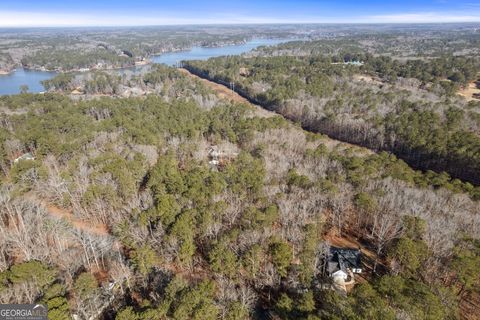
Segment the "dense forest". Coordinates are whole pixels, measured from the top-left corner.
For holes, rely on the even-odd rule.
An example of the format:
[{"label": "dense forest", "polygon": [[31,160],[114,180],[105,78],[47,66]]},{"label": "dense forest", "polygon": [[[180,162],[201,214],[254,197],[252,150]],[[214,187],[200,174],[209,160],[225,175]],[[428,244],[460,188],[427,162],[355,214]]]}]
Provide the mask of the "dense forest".
[{"label": "dense forest", "polygon": [[[77,81],[93,95],[76,99],[54,92],[41,95],[25,94],[0,97],[0,165],[2,176],[0,190],[0,303],[42,302],[49,306],[49,319],[70,319],[73,313],[82,319],[97,316],[115,320],[168,319],[456,319],[468,313],[469,304],[478,297],[480,260],[480,216],[479,189],[443,173],[416,171],[387,151],[377,153],[306,131],[281,116],[217,97],[208,87],[178,70],[161,65],[144,74],[124,78],[98,73]],[[335,100],[345,93],[344,101],[369,97],[371,105],[347,104],[351,109],[367,110],[372,118],[383,109],[385,118],[376,117],[379,124],[411,125],[413,105],[407,102],[410,92],[369,92],[360,82],[352,91],[347,78],[356,74],[358,67],[334,65],[320,57],[315,59],[263,58],[248,60],[237,58],[219,59],[191,65],[211,68],[214,64],[231,75],[217,71],[218,79],[235,78],[242,91],[262,86],[269,89],[251,98],[267,103],[299,98],[300,91],[309,98],[298,104],[304,114],[311,114],[309,96],[324,100],[330,117],[347,105]],[[324,286],[332,280],[323,272],[330,246],[344,242],[362,248],[365,271],[347,297]],[[465,131],[471,132],[472,143],[477,143],[476,119],[463,120],[478,107],[472,103],[469,108],[445,109],[449,125],[442,134],[454,136]],[[46,83],[52,91],[67,92],[74,88],[75,76],[62,75]],[[419,126],[422,121],[439,127],[445,122],[441,115],[418,114],[418,138],[435,128]],[[115,93],[119,86],[142,87],[148,95],[134,98],[121,98]],[[393,114],[387,102],[404,100],[404,113]],[[237,66],[242,68],[242,83],[235,74]],[[94,93],[110,93],[113,97],[97,97]],[[399,139],[408,142],[401,132],[397,132]]]},{"label": "dense forest", "polygon": [[80,52],[77,50],[57,50],[53,52],[49,49],[38,51],[33,55],[24,57],[21,61],[23,67],[31,69],[38,69],[43,68],[47,70],[69,71],[79,69],[106,69],[131,67],[135,64],[135,59],[124,55],[119,55],[114,52],[110,52],[102,48],[98,48],[89,52]]},{"label": "dense forest", "polygon": [[[306,129],[325,134],[340,140],[365,146],[374,150],[392,152],[415,168],[439,172],[446,171],[452,176],[476,185],[480,185],[480,101],[467,102],[456,94],[458,89],[477,79],[480,66],[478,58],[466,56],[446,56],[424,60],[413,60],[401,61],[385,56],[376,56],[366,53],[344,53],[337,55],[320,55],[294,56],[282,54],[275,55],[273,48],[267,48],[249,57],[223,57],[201,61],[187,61],[184,67],[197,75],[228,85],[235,84],[235,90],[252,101],[299,123]],[[315,41],[302,44],[314,48],[318,46]],[[281,53],[285,45],[277,48]]]}]

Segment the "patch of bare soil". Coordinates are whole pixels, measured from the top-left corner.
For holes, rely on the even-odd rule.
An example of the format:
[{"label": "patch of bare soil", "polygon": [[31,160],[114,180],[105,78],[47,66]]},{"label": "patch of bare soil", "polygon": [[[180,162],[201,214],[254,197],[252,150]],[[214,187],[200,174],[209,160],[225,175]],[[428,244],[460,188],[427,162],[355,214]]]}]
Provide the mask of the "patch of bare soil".
[{"label": "patch of bare soil", "polygon": [[37,203],[46,208],[48,214],[52,217],[58,219],[62,219],[68,222],[75,228],[84,232],[96,235],[104,236],[109,235],[109,231],[107,225],[100,223],[95,223],[91,221],[86,221],[75,217],[71,211],[66,209],[61,208],[53,204],[49,203],[44,200],[39,199],[32,193],[30,193],[25,196],[32,201]]},{"label": "patch of bare soil", "polygon": [[354,76],[353,74],[353,79],[357,81],[362,81],[367,83],[376,84],[378,84],[379,85],[383,83],[377,78],[375,78],[372,76],[367,75],[363,74],[355,74]]},{"label": "patch of bare soil", "polygon": [[478,293],[472,292],[462,299],[460,303],[460,315],[461,319],[466,320],[478,320],[480,317],[479,313],[480,307],[480,294]]},{"label": "patch of bare soil", "polygon": [[250,104],[250,102],[246,99],[237,94],[237,93],[222,85],[202,78],[189,72],[188,70],[181,68],[177,69],[186,75],[187,75],[191,77],[200,81],[215,92],[219,97],[224,99],[233,100],[234,102]]},{"label": "patch of bare soil", "polygon": [[348,150],[354,151],[355,156],[367,156],[375,154],[376,153],[372,150],[365,148],[352,144],[333,139],[326,136],[321,138],[321,143],[323,144],[330,150],[335,150],[341,152]]},{"label": "patch of bare soil", "polygon": [[466,86],[466,87],[459,90],[458,94],[462,96],[468,101],[480,101],[480,88],[479,83],[480,81],[474,81],[470,83]]},{"label": "patch of bare soil", "polygon": [[107,226],[103,224],[99,223],[94,223],[76,218],[70,211],[60,208],[52,204],[47,204],[43,202],[41,203],[46,207],[47,211],[50,215],[59,219],[63,219],[70,223],[75,228],[91,234],[99,235],[104,236],[109,234]]},{"label": "patch of bare soil", "polygon": [[147,65],[151,62],[147,60],[142,60],[144,61],[137,61],[135,62],[135,66],[142,66]]},{"label": "patch of bare soil", "polygon": [[79,87],[75,88],[71,93],[73,95],[80,95],[84,94],[81,88]]}]

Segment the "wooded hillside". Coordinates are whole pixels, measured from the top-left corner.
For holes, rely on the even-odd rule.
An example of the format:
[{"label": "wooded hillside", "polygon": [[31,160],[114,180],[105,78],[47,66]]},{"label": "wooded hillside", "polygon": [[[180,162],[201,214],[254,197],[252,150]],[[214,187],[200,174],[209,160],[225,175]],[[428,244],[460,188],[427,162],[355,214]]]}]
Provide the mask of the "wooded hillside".
[{"label": "wooded hillside", "polygon": [[[0,192],[0,303],[24,303],[39,301],[49,305],[49,319],[69,319],[71,313],[84,318],[100,313],[106,318],[125,319],[245,319],[249,318],[360,319],[456,319],[466,298],[478,291],[480,208],[475,188],[443,173],[415,171],[393,155],[385,152],[376,153],[308,132],[279,116],[260,112],[251,105],[237,104],[220,99],[201,83],[174,69],[164,67],[137,80],[146,83],[155,82],[163,96],[150,95],[139,98],[103,98],[74,100],[59,94],[32,95],[26,94],[0,98],[1,118],[0,145],[2,177]],[[347,298],[318,285],[330,281],[321,271],[332,237],[357,242],[365,253],[365,272]],[[306,84],[295,77],[294,75],[275,90],[308,86],[312,93],[319,94],[326,80],[334,87],[349,84],[331,80],[335,75],[319,75]],[[293,67],[281,64],[286,69],[304,68],[306,61],[293,59]],[[243,60],[218,60],[219,66],[230,61],[237,67]],[[14,160],[29,152],[35,159]],[[452,130],[468,130],[453,121]],[[243,64],[252,75],[258,69]],[[349,69],[338,68],[338,72],[355,73]]]}]

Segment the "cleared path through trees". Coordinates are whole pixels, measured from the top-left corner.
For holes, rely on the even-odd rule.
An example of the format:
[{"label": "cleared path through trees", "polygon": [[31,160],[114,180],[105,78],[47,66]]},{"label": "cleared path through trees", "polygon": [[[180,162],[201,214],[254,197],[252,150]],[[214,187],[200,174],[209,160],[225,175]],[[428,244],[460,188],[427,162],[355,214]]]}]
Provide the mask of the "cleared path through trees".
[{"label": "cleared path through trees", "polygon": [[44,207],[49,215],[57,219],[62,219],[66,221],[70,224],[75,228],[90,234],[95,235],[103,236],[110,235],[107,225],[100,223],[95,223],[88,221],[83,220],[79,218],[75,217],[71,211],[46,202],[46,201],[38,199],[34,194],[31,193],[27,195],[28,199],[39,204]]}]

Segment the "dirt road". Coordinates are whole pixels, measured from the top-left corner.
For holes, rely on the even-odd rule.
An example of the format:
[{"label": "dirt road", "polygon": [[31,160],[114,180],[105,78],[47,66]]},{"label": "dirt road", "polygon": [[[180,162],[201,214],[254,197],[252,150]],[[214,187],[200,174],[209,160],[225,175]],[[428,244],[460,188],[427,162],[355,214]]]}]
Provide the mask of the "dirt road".
[{"label": "dirt road", "polygon": [[262,117],[271,117],[277,115],[276,113],[268,111],[261,107],[250,103],[247,99],[241,96],[237,93],[235,91],[231,90],[223,85],[208,80],[200,77],[189,72],[187,69],[179,68],[178,70],[188,76],[194,79],[198,80],[213,91],[214,91],[216,95],[222,99],[233,101],[237,103],[242,103],[246,104],[251,105],[255,108],[257,116]]},{"label": "dirt road", "polygon": [[250,102],[246,99],[242,97],[235,92],[222,85],[215,83],[197,76],[191,73],[187,70],[182,68],[177,69],[186,75],[190,77],[198,80],[211,89],[221,98],[229,100],[232,100],[239,103],[243,103],[250,104]]},{"label": "dirt road", "polygon": [[70,224],[75,228],[90,234],[103,236],[110,235],[107,225],[100,223],[96,223],[89,221],[80,219],[74,216],[74,214],[69,210],[61,208],[44,200],[39,199],[37,196],[32,193],[28,193],[25,197],[31,201],[38,204],[46,209],[47,213],[52,217],[56,219],[62,219],[66,221]]},{"label": "dirt road", "polygon": [[101,223],[93,223],[89,221],[82,220],[76,217],[69,211],[58,207],[52,204],[48,204],[44,202],[41,202],[42,205],[45,206],[50,216],[60,219],[63,219],[70,223],[73,227],[84,232],[92,234],[104,236],[109,235],[108,229],[106,225]]}]

